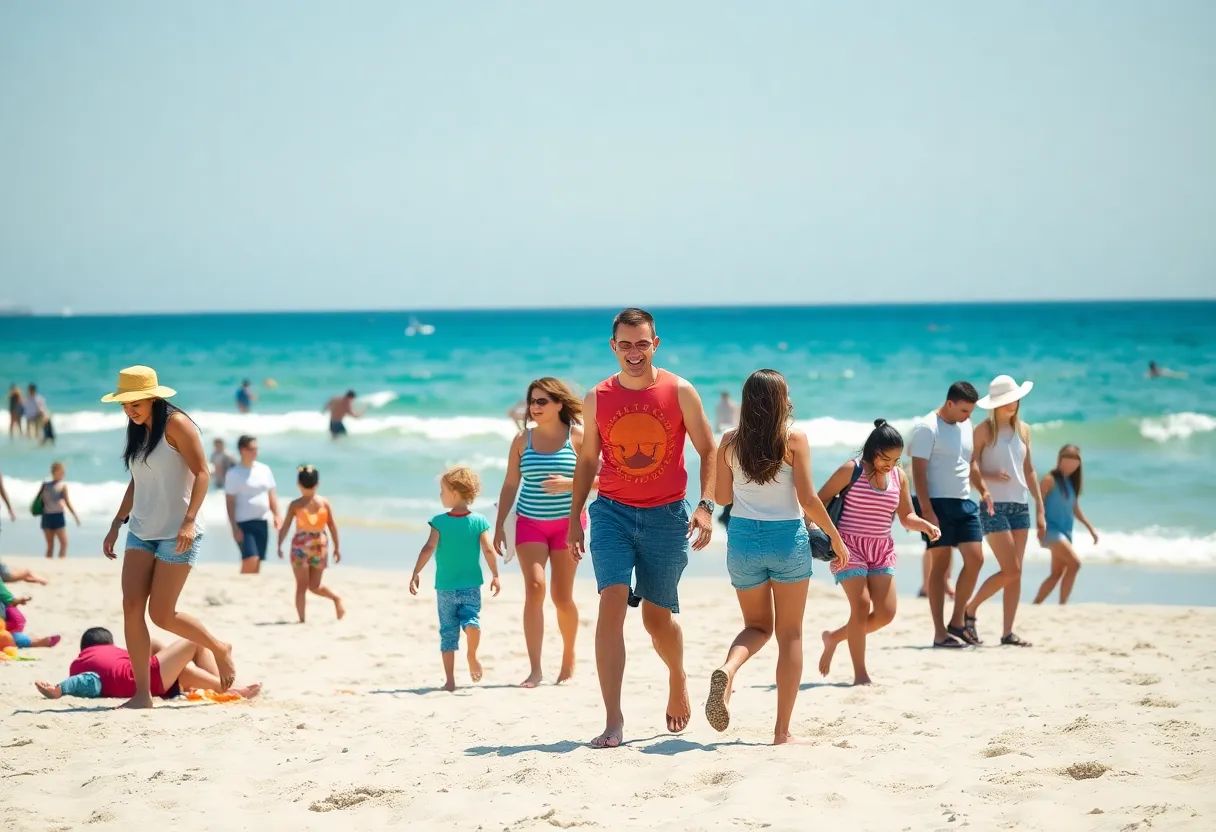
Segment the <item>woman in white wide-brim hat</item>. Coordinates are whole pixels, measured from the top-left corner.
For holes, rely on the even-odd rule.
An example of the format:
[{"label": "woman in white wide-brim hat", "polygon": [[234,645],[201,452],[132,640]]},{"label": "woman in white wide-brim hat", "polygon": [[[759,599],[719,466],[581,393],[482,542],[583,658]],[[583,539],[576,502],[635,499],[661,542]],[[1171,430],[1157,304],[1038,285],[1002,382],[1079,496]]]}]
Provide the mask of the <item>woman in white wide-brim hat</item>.
[{"label": "woman in white wide-brim hat", "polygon": [[977,463],[993,500],[993,513],[980,512],[982,531],[998,562],[999,569],[980,586],[966,607],[966,623],[974,629],[979,606],[999,591],[1003,591],[1003,624],[1001,645],[1031,646],[1014,633],[1013,627],[1021,592],[1022,567],[1030,526],[1029,497],[1035,501],[1038,536],[1041,540],[1045,533],[1045,518],[1038,480],[1032,462],[1029,429],[1019,418],[1020,401],[1033,389],[1033,382],[1018,383],[1009,375],[999,375],[990,382],[988,394],[977,402],[977,406],[988,411],[988,418],[975,427],[973,458]]},{"label": "woman in white wide-brim hat", "polygon": [[208,490],[209,472],[197,425],[182,411],[167,401],[176,391],[159,383],[154,369],[138,365],[120,371],[116,390],[100,400],[121,403],[128,420],[123,458],[132,477],[102,547],[105,556],[113,560],[120,527],[129,520],[122,567],[123,606],[126,644],[135,677],[136,694],[123,707],[151,708],[154,697],[172,693],[173,679],[166,686],[158,660],[152,656],[145,611],[156,626],[212,651],[218,671],[218,690],[227,690],[234,683],[235,671],[230,644],[217,640],[197,619],[176,610],[176,603],[197,556],[203,531],[196,518]]}]

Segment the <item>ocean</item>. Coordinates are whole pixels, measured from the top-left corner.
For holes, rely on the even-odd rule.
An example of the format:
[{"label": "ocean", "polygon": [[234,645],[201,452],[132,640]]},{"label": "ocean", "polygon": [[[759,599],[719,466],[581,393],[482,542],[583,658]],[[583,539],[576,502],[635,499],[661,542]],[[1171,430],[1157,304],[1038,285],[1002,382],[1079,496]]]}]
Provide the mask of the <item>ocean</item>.
[{"label": "ocean", "polygon": [[[485,481],[480,510],[492,513],[514,427],[505,414],[535,377],[554,374],[585,391],[617,366],[608,346],[613,310],[552,310],[529,311],[347,312],[0,318],[0,384],[36,382],[51,409],[58,440],[54,448],[0,440],[0,469],[20,520],[5,525],[0,552],[41,552],[40,535],[27,507],[53,459],[66,463],[72,498],[86,526],[74,534],[71,556],[94,556],[127,482],[120,458],[125,420],[118,406],[99,403],[122,367],[138,363],[153,366],[200,428],[209,454],[212,438],[258,437],[262,460],[274,468],[284,500],[295,496],[295,467],[313,463],[347,533],[346,556],[364,565],[410,569],[428,518],[439,511],[437,476],[449,464],[470,464]],[[981,392],[1001,372],[1036,382],[1021,411],[1032,428],[1034,462],[1041,473],[1050,469],[1064,442],[1082,447],[1085,478],[1082,506],[1102,536],[1095,547],[1079,527],[1078,550],[1085,561],[1171,568],[1216,569],[1216,483],[1216,302],[1153,302],[824,307],[655,309],[661,343],[656,362],[695,383],[711,415],[721,390],[737,398],[743,379],[756,368],[773,367],[789,378],[797,420],[812,439],[817,484],[859,447],[876,417],[886,418],[904,430],[940,404],[951,381],[969,379]],[[237,559],[227,533],[222,495],[216,492],[204,504],[205,560]],[[330,442],[323,404],[351,387],[368,414],[349,423],[350,436]],[[244,377],[253,380],[259,398],[249,415],[236,413],[234,393]],[[1148,361],[1186,373],[1187,378],[1145,378]],[[896,530],[901,552],[919,552],[917,538]],[[1027,559],[1043,561],[1047,553],[1032,545]]]}]

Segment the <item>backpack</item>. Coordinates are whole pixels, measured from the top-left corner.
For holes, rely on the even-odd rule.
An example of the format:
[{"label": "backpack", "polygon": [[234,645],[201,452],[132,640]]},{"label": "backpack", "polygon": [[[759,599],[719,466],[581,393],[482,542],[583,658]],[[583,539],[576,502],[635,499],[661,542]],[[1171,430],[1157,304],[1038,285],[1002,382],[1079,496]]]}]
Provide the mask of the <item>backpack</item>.
[{"label": "backpack", "polygon": [[[843,511],[845,495],[848,491],[859,478],[863,470],[861,460],[854,460],[855,466],[850,481],[836,496],[831,499],[825,508],[834,525],[838,524]],[[832,561],[836,559],[831,540],[823,530],[816,528],[809,530],[812,558],[823,561]]]}]

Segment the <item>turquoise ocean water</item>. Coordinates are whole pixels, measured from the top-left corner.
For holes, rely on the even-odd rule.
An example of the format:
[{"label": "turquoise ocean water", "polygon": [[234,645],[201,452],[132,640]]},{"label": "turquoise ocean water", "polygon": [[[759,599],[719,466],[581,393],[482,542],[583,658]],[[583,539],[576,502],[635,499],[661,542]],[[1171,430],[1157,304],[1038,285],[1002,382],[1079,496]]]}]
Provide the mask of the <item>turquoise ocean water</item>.
[{"label": "turquoise ocean water", "polygon": [[[558,375],[584,390],[616,368],[607,344],[613,310],[549,310],[545,311],[399,312],[0,318],[0,384],[37,382],[52,411],[59,442],[53,449],[0,440],[0,470],[20,515],[18,524],[5,524],[0,552],[39,552],[42,544],[27,506],[53,458],[63,460],[85,528],[75,535],[74,554],[92,556],[127,483],[120,458],[124,420],[119,408],[98,403],[122,367],[136,363],[153,365],[209,440],[255,434],[285,497],[295,496],[295,466],[312,462],[350,535],[346,554],[367,565],[409,568],[428,517],[439,510],[436,477],[448,464],[464,463],[480,471],[486,485],[481,510],[491,512],[514,428],[505,415],[535,376]],[[874,418],[884,417],[905,428],[938,405],[952,380],[969,379],[981,390],[999,372],[1036,382],[1021,414],[1033,427],[1034,459],[1041,472],[1050,469],[1059,446],[1070,441],[1083,447],[1086,482],[1083,506],[1103,535],[1098,547],[1077,536],[1086,561],[1216,569],[1216,480],[1216,302],[1118,303],[797,308],[656,309],[661,345],[656,362],[695,382],[710,413],[722,389],[737,397],[740,384],[751,370],[771,366],[789,377],[797,418],[812,438],[818,483],[862,442]],[[321,405],[349,387],[357,391],[368,416],[350,423],[350,437],[329,441]],[[205,504],[207,560],[236,558],[225,530],[223,500],[217,492]],[[248,376],[261,396],[249,416],[235,412],[234,390]],[[1148,361],[1188,373],[1185,379],[1145,379]],[[901,551],[919,551],[915,538],[897,530]]]}]

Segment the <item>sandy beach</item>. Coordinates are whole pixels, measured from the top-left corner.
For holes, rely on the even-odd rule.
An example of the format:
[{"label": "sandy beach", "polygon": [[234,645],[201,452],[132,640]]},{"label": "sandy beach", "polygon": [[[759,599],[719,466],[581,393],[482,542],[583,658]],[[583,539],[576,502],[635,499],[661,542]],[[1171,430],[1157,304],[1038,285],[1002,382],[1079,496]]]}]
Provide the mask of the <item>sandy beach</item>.
[{"label": "sandy beach", "polygon": [[[328,574],[349,605],[348,618],[336,623],[327,601],[311,598],[307,625],[295,625],[288,571],[279,567],[243,580],[231,568],[201,567],[187,585],[180,608],[197,613],[222,637],[235,642],[240,679],[265,682],[261,699],[233,704],[164,703],[153,712],[111,712],[112,700],[41,699],[34,680],[61,681],[85,626],[106,625],[122,638],[118,564],[92,559],[49,564],[41,559],[5,558],[12,564],[39,567],[53,582],[45,588],[20,583],[12,589],[35,596],[27,611],[32,633],[62,633],[65,641],[55,649],[25,651],[39,661],[0,664],[2,809],[7,830],[121,829],[169,825],[180,830],[449,828],[499,830],[593,827],[620,829],[846,828],[862,829],[1209,829],[1216,820],[1216,715],[1208,698],[1216,679],[1216,609],[1101,605],[1023,607],[1020,630],[1036,636],[1033,650],[987,646],[959,653],[927,650],[931,628],[924,603],[905,599],[894,625],[871,638],[870,670],[879,685],[856,690],[844,647],[826,681],[815,672],[822,630],[846,620],[843,594],[813,584],[806,616],[806,670],[793,728],[814,746],[770,748],[775,647],[771,645],[739,673],[730,730],[719,735],[706,724],[702,710],[710,671],[720,663],[740,621],[727,579],[686,579],[681,589],[693,722],[679,737],[665,733],[666,675],[633,611],[627,624],[626,748],[596,752],[584,744],[603,727],[593,651],[595,586],[581,579],[575,588],[583,623],[575,682],[526,692],[513,687],[528,671],[518,620],[522,589],[514,566],[504,568],[504,593],[484,603],[483,682],[443,693],[433,590],[411,600],[405,574],[337,567]],[[546,671],[555,675],[559,645],[551,610],[546,637]],[[996,621],[980,620],[981,634],[994,645]]]}]

